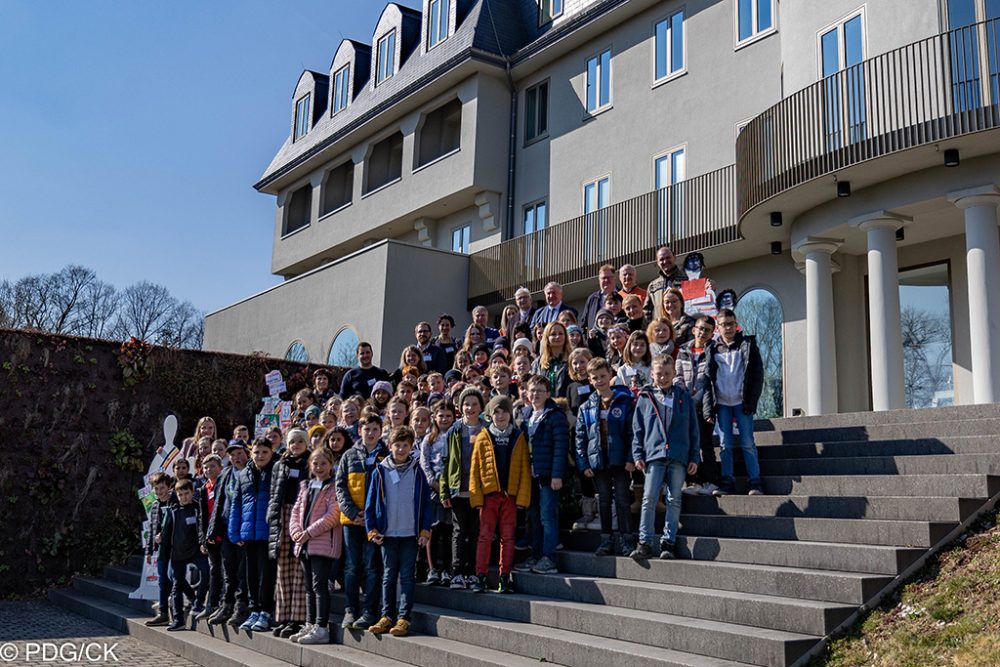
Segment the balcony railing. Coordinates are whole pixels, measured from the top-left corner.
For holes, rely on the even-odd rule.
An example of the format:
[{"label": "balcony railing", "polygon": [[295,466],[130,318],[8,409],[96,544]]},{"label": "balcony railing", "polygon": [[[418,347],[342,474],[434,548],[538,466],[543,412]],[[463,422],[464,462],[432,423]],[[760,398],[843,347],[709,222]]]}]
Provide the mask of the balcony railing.
[{"label": "balcony railing", "polygon": [[878,157],[964,135],[1000,127],[1000,51],[999,20],[990,20],[942,33],[864,61],[825,78],[778,103],[748,123],[737,140],[738,215],[741,219],[747,212],[772,197],[811,180]]},{"label": "balcony railing", "polygon": [[517,237],[470,255],[469,305],[490,305],[513,299],[513,293],[520,285],[539,292],[549,280],[565,285],[594,278],[600,266],[608,262],[616,267],[628,262],[636,266],[654,261],[657,247],[668,242],[676,253],[683,254],[739,240],[735,204],[735,165],[730,166],[607,207],[533,233]]}]

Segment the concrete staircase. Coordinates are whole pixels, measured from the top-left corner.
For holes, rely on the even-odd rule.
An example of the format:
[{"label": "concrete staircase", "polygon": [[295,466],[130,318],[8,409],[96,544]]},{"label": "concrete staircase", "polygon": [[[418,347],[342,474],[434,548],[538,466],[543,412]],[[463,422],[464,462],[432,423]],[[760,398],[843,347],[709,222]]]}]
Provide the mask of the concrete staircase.
[{"label": "concrete staircase", "polygon": [[[333,645],[299,646],[269,635],[254,635],[198,624],[197,632],[172,633],[143,627],[149,605],[126,597],[139,581],[138,558],[106,570],[102,578],[77,578],[70,589],[52,590],[49,598],[71,610],[137,636],[202,665],[343,665],[526,666],[545,662],[572,667],[689,667],[802,664],[823,647],[824,639],[878,601],[1000,497],[1000,409],[995,405],[759,421],[757,437],[767,496],[685,497],[679,551],[683,559],[639,564],[625,558],[593,557],[599,536],[589,531],[563,531],[558,575],[515,574],[516,595],[498,596],[418,586],[413,637],[402,639],[336,631]],[[334,610],[341,613],[344,600],[335,595]]]}]

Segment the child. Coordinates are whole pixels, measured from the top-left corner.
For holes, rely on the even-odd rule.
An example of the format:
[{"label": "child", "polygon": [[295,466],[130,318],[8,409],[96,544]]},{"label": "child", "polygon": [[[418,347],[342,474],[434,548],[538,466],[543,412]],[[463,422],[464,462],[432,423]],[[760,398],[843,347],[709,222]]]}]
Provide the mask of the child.
[{"label": "child", "polygon": [[[633,398],[629,390],[621,386],[612,386],[611,368],[605,359],[597,358],[587,364],[587,374],[594,391],[579,410],[575,431],[577,468],[585,477],[594,480],[597,492],[601,529],[601,542],[594,555],[605,556],[616,553],[616,540],[620,555],[629,555],[635,547],[630,524],[629,475],[634,468],[631,461]],[[616,508],[619,536],[613,535],[612,516],[612,497]]]},{"label": "child", "polygon": [[320,418],[319,422],[324,428],[328,432],[336,426],[337,422],[336,414],[332,411],[327,409],[323,409],[320,414]]},{"label": "child", "polygon": [[[335,478],[337,497],[343,528],[343,546],[345,553],[345,566],[344,583],[347,602],[342,623],[344,629],[365,630],[376,622],[379,606],[379,588],[380,566],[379,553],[376,545],[368,540],[365,528],[364,509],[372,470],[388,455],[388,449],[380,437],[382,430],[382,419],[373,412],[368,412],[361,418],[361,440],[345,452],[338,466]],[[365,609],[361,614],[359,589],[361,585],[362,573],[364,577]]]},{"label": "child", "polygon": [[407,407],[409,407],[413,401],[413,397],[417,390],[417,382],[415,379],[411,379],[410,376],[404,375],[404,379],[400,383],[397,388],[395,398],[402,400]]},{"label": "child", "polygon": [[[265,433],[265,437],[271,442],[273,451],[277,453],[283,448],[284,444],[283,440],[284,438],[280,427],[272,425],[273,426],[268,427]],[[240,440],[248,449],[249,440]]]},{"label": "child", "polygon": [[[570,353],[569,362],[569,376],[572,381],[568,386],[567,395],[567,405],[569,412],[570,425],[575,425],[580,408],[594,391],[587,374],[587,365],[593,357],[589,348],[577,348]],[[601,528],[597,518],[597,509],[596,490],[592,478],[577,474],[576,478],[579,483],[581,516],[573,524],[572,529],[577,530],[591,529],[596,530]]]},{"label": "child", "polygon": [[467,388],[461,393],[458,403],[461,408],[462,420],[454,424],[448,432],[444,474],[439,485],[443,506],[451,510],[452,526],[452,574],[450,589],[467,589],[466,577],[472,576],[475,556],[475,541],[478,535],[478,518],[469,501],[469,476],[472,451],[476,438],[486,425],[480,416],[485,406],[482,394],[474,388]]},{"label": "child", "polygon": [[[384,570],[382,581],[382,614],[380,620],[368,629],[375,636],[387,632],[400,638],[408,635],[414,594],[416,560],[419,549],[427,544],[433,519],[429,488],[416,459],[411,456],[414,440],[413,430],[406,426],[400,426],[391,431],[389,448],[392,453],[376,466],[372,475],[365,506],[365,524],[370,540],[381,547]],[[399,592],[398,609],[396,597],[398,584]]]},{"label": "child", "polygon": [[267,513],[274,462],[271,442],[265,438],[259,438],[254,441],[251,453],[251,461],[239,474],[231,509],[228,530],[230,541],[246,550],[246,571],[250,600],[251,615],[238,627],[243,630],[264,632],[270,629],[274,605],[275,565],[268,557],[269,526],[267,520]]},{"label": "child", "polygon": [[328,626],[330,603],[328,583],[335,560],[340,558],[342,547],[342,533],[339,508],[336,499],[336,489],[333,483],[334,452],[322,446],[311,453],[309,457],[309,467],[312,477],[311,481],[301,480],[297,499],[291,513],[289,531],[294,544],[294,556],[299,559],[303,572],[306,591],[306,622],[299,631],[289,636],[293,643],[310,644],[326,644],[331,640]]},{"label": "child", "polygon": [[248,427],[244,425],[239,425],[234,428],[233,433],[233,439],[241,440],[245,442],[250,442],[250,436]]},{"label": "child", "polygon": [[[157,472],[150,476],[149,482],[153,489],[156,499],[150,509],[149,521],[150,525],[148,538],[145,548],[147,564],[151,564],[154,552],[160,552],[158,547],[162,542],[161,532],[164,516],[176,503],[173,492],[174,480],[166,472]],[[156,627],[169,625],[170,619],[168,613],[170,593],[173,585],[169,574],[169,557],[157,557],[158,586],[159,590],[159,606],[157,616],[144,624],[149,627]]]},{"label": "child", "polygon": [[399,397],[394,397],[388,402],[385,413],[385,422],[383,430],[383,438],[387,439],[394,428],[405,425],[408,418],[408,406],[406,402]]},{"label": "child", "polygon": [[269,530],[268,556],[276,565],[276,579],[275,636],[286,638],[298,633],[306,617],[305,585],[300,564],[296,562],[289,526],[292,509],[298,497],[300,484],[308,477],[309,444],[307,433],[299,428],[291,428],[287,434],[285,451],[274,466],[267,515]]},{"label": "child", "polygon": [[213,441],[212,446],[212,454],[218,456],[222,462],[223,466],[228,465],[228,460],[226,452],[227,446],[228,444],[226,440],[221,438]]},{"label": "child", "polygon": [[382,380],[375,383],[369,402],[369,406],[373,408],[379,416],[384,416],[389,402],[393,394],[393,389],[390,382]]},{"label": "child", "polygon": [[[172,464],[173,475],[176,488],[176,483],[186,479],[190,480],[194,486],[195,499],[200,500],[201,481],[191,475],[190,465],[187,459],[177,457]],[[176,500],[176,495],[173,499]]]},{"label": "child", "polygon": [[625,323],[630,332],[644,331],[646,324],[640,297],[634,294],[630,294],[623,300],[623,309],[627,319]]},{"label": "child", "polygon": [[500,541],[499,585],[498,593],[513,593],[510,574],[513,566],[515,532],[518,509],[527,509],[531,500],[531,482],[528,446],[524,433],[512,423],[513,413],[512,400],[506,396],[496,396],[488,403],[486,412],[492,423],[480,432],[475,441],[470,464],[470,504],[472,508],[480,508],[480,525],[476,558],[476,578],[470,587],[474,593],[485,591],[492,541],[498,533]]},{"label": "child", "polygon": [[490,370],[490,378],[492,389],[490,393],[491,397],[500,396],[506,396],[513,399],[517,397],[516,387],[511,384],[512,374],[510,367],[503,363],[492,366]]},{"label": "child", "polygon": [[684,387],[691,395],[697,407],[700,438],[701,460],[697,474],[688,480],[691,484],[683,490],[685,494],[698,495],[713,495],[718,488],[718,468],[715,457],[713,433],[715,424],[715,402],[712,385],[708,375],[715,322],[711,316],[701,315],[696,318],[692,329],[693,339],[679,348],[675,364],[676,373],[675,382]]},{"label": "child", "polygon": [[595,326],[588,330],[587,345],[594,357],[603,357],[607,354],[608,340],[608,332],[614,323],[614,317],[610,311],[602,307],[597,313],[595,320]]},{"label": "child", "polygon": [[649,342],[651,356],[668,355],[676,356],[676,348],[674,342],[674,334],[673,327],[670,321],[664,317],[650,322],[646,330],[646,335]]},{"label": "child", "polygon": [[343,405],[340,425],[346,428],[351,435],[350,445],[351,445],[360,438],[358,421],[361,413],[361,407],[358,400],[351,399],[347,399]]},{"label": "child", "polygon": [[699,430],[694,402],[685,389],[673,383],[675,372],[673,359],[667,356],[658,356],[653,360],[652,371],[653,385],[645,387],[639,392],[633,418],[632,458],[636,468],[646,475],[641,508],[639,543],[629,556],[639,562],[647,560],[652,554],[656,505],[662,487],[666,484],[667,511],[664,530],[660,542],[660,559],[675,558],[674,550],[681,509],[682,490],[686,474],[696,474],[700,459],[699,450]]},{"label": "child", "polygon": [[206,534],[209,544],[219,544],[224,575],[223,602],[222,607],[207,620],[210,625],[217,625],[232,622],[237,628],[249,617],[245,551],[229,540],[228,525],[240,473],[247,464],[247,450],[244,441],[234,439],[229,444],[226,451],[229,462],[214,486],[214,494],[213,505]]},{"label": "child", "polygon": [[629,335],[627,328],[620,324],[617,324],[612,326],[608,333],[608,344],[605,356],[609,363],[616,372],[624,362],[623,356],[625,351]]},{"label": "child", "polygon": [[651,357],[648,340],[645,333],[641,331],[634,331],[629,337],[623,353],[623,363],[618,369],[615,383],[624,386],[636,395],[640,388],[649,384],[650,376],[650,367]]},{"label": "child", "polygon": [[220,457],[214,454],[209,454],[202,462],[205,478],[201,502],[201,515],[206,538],[209,572],[209,581],[207,602],[203,610],[195,616],[196,620],[206,618],[213,614],[220,604],[223,580],[221,546],[217,540],[208,541],[208,524],[214,508],[218,482],[222,471],[222,461]]},{"label": "child", "polygon": [[446,389],[444,381],[444,376],[438,372],[433,372],[427,375],[428,390],[430,394],[438,394],[443,395]]},{"label": "child", "polygon": [[305,411],[304,423],[298,424],[298,427],[307,431],[314,426],[319,425],[320,421],[321,409],[315,405],[311,405]]},{"label": "child", "polygon": [[512,372],[512,383],[516,392],[520,397],[520,388],[522,385],[522,380],[527,378],[530,374],[532,362],[531,356],[525,355],[518,355],[514,357],[513,364],[511,368]]},{"label": "child", "polygon": [[603,308],[610,312],[615,323],[623,323],[628,319],[622,311],[623,305],[623,300],[620,294],[613,292],[606,295],[603,300]]},{"label": "child", "polygon": [[[409,425],[414,432],[417,443],[421,443],[428,432],[430,428],[431,420],[431,414],[429,408],[422,406],[417,406],[412,412],[410,416]],[[419,456],[419,447],[416,452]]]},{"label": "child", "polygon": [[310,451],[316,449],[321,446],[324,439],[328,431],[322,424],[318,424],[312,427],[308,430],[309,447]]},{"label": "child", "polygon": [[544,376],[532,375],[527,378],[526,388],[529,405],[522,427],[527,431],[531,450],[531,465],[533,481],[532,500],[528,515],[533,540],[531,557],[517,567],[522,570],[529,570],[537,574],[550,574],[558,571],[553,559],[559,539],[558,530],[558,514],[559,494],[566,471],[569,445],[568,424],[565,412],[552,400],[548,381]]},{"label": "child", "polygon": [[[177,496],[177,506],[173,507],[165,514],[161,532],[160,558],[169,558],[170,564],[174,572],[173,591],[173,622],[167,627],[168,631],[185,630],[184,597],[192,599],[196,608],[201,608],[207,592],[209,575],[207,561],[205,556],[207,552],[200,508],[194,497],[194,484],[189,478],[178,481],[174,489]],[[197,592],[192,589],[186,578],[187,567],[193,563],[199,571],[199,579]]]},{"label": "child", "polygon": [[420,449],[420,459],[421,467],[431,488],[431,498],[435,511],[435,517],[432,527],[432,538],[426,549],[429,571],[426,583],[430,585],[450,585],[451,575],[446,567],[450,560],[449,539],[451,530],[450,521],[450,513],[442,506],[440,492],[440,481],[444,472],[444,465],[447,449],[447,436],[455,421],[456,414],[453,405],[445,400],[440,400],[432,406],[432,426],[422,443]]}]

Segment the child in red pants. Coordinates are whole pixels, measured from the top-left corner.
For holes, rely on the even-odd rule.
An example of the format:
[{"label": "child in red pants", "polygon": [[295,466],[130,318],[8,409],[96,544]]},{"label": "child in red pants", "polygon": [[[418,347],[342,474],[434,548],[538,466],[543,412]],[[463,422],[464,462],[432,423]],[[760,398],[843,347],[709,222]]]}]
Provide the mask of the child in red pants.
[{"label": "child in red pants", "polygon": [[480,432],[475,441],[471,458],[469,486],[471,508],[480,508],[480,526],[476,558],[476,579],[470,589],[478,594],[486,590],[486,579],[493,537],[498,531],[500,538],[500,577],[498,593],[513,593],[510,576],[513,566],[517,509],[529,507],[531,498],[531,483],[530,462],[527,439],[524,433],[513,424],[512,403],[508,396],[496,396],[487,405],[486,412],[492,423]]}]

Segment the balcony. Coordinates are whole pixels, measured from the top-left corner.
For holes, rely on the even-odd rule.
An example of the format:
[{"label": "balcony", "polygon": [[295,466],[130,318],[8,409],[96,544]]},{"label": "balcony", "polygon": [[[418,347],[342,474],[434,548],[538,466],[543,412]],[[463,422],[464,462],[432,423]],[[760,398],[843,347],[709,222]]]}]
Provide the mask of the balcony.
[{"label": "balcony", "polygon": [[[945,32],[869,59],[823,79],[776,104],[749,123],[737,138],[737,163],[738,212],[742,232],[750,236],[767,215],[761,204],[769,203],[768,210],[803,211],[831,197],[833,176],[852,179],[855,188],[943,163],[935,150],[911,151],[949,141],[949,147],[962,147],[962,158],[995,152],[1000,146],[996,137],[968,139],[961,138],[1000,127],[1000,34],[1000,20],[991,20]],[[781,195],[825,176],[831,180],[820,189],[816,184],[784,199]],[[866,169],[864,163],[911,150],[905,158],[882,160]]]},{"label": "balcony", "polygon": [[638,266],[654,262],[657,247],[668,242],[678,255],[703,250],[740,240],[737,226],[735,192],[735,164],[607,207],[533,233],[513,238],[470,255],[469,269],[469,306],[498,304],[512,299],[515,290],[522,285],[533,292],[540,291],[548,281],[555,281],[564,285],[593,280],[600,266],[607,263],[617,266],[628,263]]}]

